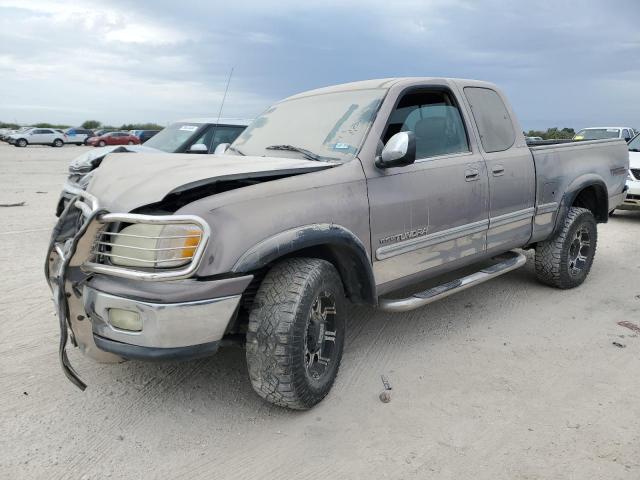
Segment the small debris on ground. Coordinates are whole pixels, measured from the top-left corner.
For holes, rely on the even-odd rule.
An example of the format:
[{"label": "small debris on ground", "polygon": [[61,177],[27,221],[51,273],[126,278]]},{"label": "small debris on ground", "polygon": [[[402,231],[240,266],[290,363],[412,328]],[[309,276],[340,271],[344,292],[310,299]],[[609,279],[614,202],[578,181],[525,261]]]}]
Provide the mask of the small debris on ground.
[{"label": "small debris on ground", "polygon": [[617,346],[619,348],[624,348],[627,346],[618,342],[614,341],[615,342],[612,342],[614,346]]},{"label": "small debris on ground", "polygon": [[640,334],[640,326],[637,325],[629,321],[621,321],[617,323],[617,324],[633,331]]},{"label": "small debris on ground", "polygon": [[386,390],[384,390],[380,393],[379,397],[380,401],[384,403],[389,403],[391,399],[391,395],[390,391]]},{"label": "small debris on ground", "polygon": [[24,201],[17,203],[4,203],[0,204],[0,207],[18,207],[23,206],[27,203]]},{"label": "small debris on ground", "polygon": [[43,191],[36,191],[37,194],[45,194],[49,192]]},{"label": "small debris on ground", "polygon": [[392,387],[386,375],[381,375],[381,379],[384,387],[384,390],[380,393],[379,398],[381,402],[385,403],[389,403],[391,399],[391,393]]},{"label": "small debris on ground", "polygon": [[23,394],[26,396],[30,395],[27,393],[29,392],[24,391]]}]

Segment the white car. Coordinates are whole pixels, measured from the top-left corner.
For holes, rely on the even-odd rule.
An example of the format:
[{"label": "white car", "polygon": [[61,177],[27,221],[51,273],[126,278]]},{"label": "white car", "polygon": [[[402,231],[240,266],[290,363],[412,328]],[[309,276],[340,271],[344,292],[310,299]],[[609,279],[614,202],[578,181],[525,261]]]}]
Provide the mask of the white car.
[{"label": "white car", "polygon": [[9,136],[9,143],[17,147],[25,147],[28,145],[49,145],[55,147],[62,147],[66,140],[66,135],[63,133],[54,129],[46,128],[33,128]]},{"label": "white car", "polygon": [[64,132],[67,136],[66,143],[75,144],[79,146],[82,145],[86,145],[86,142],[89,138],[94,136],[94,132],[92,130],[81,128],[69,128]]},{"label": "white car", "polygon": [[615,209],[626,210],[635,210],[640,211],[640,135],[638,135],[628,144],[629,152],[629,159],[630,167],[626,184],[628,188],[626,197],[622,204],[618,205]]},{"label": "white car", "polygon": [[611,139],[618,138],[623,139],[628,142],[637,134],[632,127],[590,127],[582,129],[575,134],[573,138],[574,141],[585,140],[590,140]]}]

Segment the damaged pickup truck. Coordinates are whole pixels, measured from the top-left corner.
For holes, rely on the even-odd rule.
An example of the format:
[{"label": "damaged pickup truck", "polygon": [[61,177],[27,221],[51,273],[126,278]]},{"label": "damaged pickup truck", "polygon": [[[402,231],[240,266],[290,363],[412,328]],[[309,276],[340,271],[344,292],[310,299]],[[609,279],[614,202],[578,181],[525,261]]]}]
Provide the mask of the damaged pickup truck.
[{"label": "damaged pickup truck", "polygon": [[[540,281],[563,290],[583,283],[594,261],[598,223],[607,222],[609,211],[622,202],[629,160],[624,140],[603,140],[528,147],[505,96],[492,83],[440,78],[400,78],[357,82],[310,91],[285,99],[266,110],[219,156],[120,154],[106,156],[84,189],[73,188],[52,235],[45,271],[57,305],[61,334],[59,349],[64,372],[80,389],[86,387],[66,358],[67,338],[85,354],[99,361],[185,359],[213,354],[225,341],[245,341],[249,377],[256,392],[271,403],[295,409],[308,409],[326,397],[337,375],[345,340],[347,302],[369,305],[390,312],[409,311],[522,266],[527,258],[516,249],[535,249],[535,271]],[[416,286],[426,279],[436,286],[423,290]],[[413,293],[397,296],[394,292],[413,288]]]}]

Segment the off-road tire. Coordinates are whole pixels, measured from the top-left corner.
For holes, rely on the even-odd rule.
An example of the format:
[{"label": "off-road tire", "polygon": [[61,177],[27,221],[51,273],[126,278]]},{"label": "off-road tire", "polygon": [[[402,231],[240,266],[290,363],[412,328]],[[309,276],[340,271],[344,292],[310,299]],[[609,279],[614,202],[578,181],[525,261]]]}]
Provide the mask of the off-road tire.
[{"label": "off-road tire", "polygon": [[[296,410],[306,410],[320,402],[330,390],[337,375],[344,345],[346,304],[342,282],[334,266],[327,261],[311,258],[291,258],[278,263],[267,273],[258,290],[250,311],[246,345],[246,356],[250,379],[254,389],[261,397],[274,404]],[[331,350],[331,359],[320,377],[314,377],[308,365],[308,349],[310,326],[317,300],[325,295],[333,296],[335,314],[331,318],[331,327],[335,333],[334,341],[326,344]],[[329,332],[328,327],[322,331],[322,340]]]},{"label": "off-road tire", "polygon": [[[535,251],[535,270],[538,280],[545,284],[562,289],[567,289],[576,287],[583,283],[591,268],[595,255],[597,243],[597,226],[596,221],[591,211],[585,208],[571,207],[560,230],[556,233],[554,237],[546,241],[537,243]],[[585,229],[589,237],[589,246],[588,253],[578,272],[573,272],[571,250],[580,229]]]}]

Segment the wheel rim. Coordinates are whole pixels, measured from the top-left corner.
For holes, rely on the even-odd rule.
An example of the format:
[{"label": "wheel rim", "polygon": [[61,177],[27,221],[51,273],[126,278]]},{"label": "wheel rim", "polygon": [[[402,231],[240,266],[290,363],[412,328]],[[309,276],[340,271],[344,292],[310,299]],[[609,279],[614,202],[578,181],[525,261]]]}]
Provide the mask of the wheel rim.
[{"label": "wheel rim", "polygon": [[578,276],[585,271],[591,251],[591,236],[589,230],[586,226],[581,226],[575,233],[570,245],[568,254],[569,258],[568,266],[570,274],[574,276]]},{"label": "wheel rim", "polygon": [[316,297],[313,303],[307,324],[305,335],[304,356],[305,368],[308,376],[315,381],[321,380],[331,368],[332,364],[335,363],[335,357],[337,352],[336,343],[337,328],[336,327],[336,320],[337,310],[334,296],[327,292],[323,292]]}]

